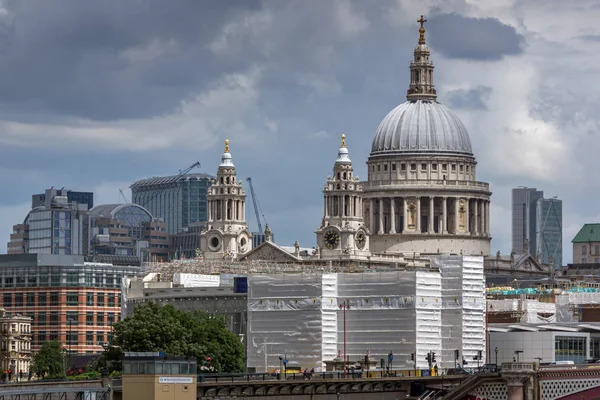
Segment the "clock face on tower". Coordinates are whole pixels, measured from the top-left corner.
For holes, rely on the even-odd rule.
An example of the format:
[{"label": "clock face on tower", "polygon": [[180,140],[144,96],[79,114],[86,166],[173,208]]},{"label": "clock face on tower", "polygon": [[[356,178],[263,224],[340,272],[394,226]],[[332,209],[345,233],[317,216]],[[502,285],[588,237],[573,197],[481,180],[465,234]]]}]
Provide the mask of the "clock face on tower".
[{"label": "clock face on tower", "polygon": [[340,237],[338,232],[334,229],[330,229],[324,233],[324,242],[325,246],[329,249],[333,249],[337,248],[340,242]]},{"label": "clock face on tower", "polygon": [[358,231],[355,236],[355,240],[358,248],[361,249],[363,249],[365,245],[366,241],[366,233],[362,229]]}]

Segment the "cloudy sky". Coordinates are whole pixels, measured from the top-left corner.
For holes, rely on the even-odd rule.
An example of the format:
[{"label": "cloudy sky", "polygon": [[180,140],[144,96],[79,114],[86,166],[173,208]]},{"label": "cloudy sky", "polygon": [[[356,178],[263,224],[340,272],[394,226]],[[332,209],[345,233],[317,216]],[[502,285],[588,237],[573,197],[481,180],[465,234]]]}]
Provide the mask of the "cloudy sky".
[{"label": "cloudy sky", "polygon": [[[570,241],[584,222],[600,222],[596,198],[600,193],[600,175],[595,161],[599,153],[600,93],[600,3],[596,0],[561,1],[557,0],[236,0],[101,0],[97,1],[63,0],[44,1],[0,0],[0,183],[0,249],[4,249],[13,224],[21,222],[29,208],[31,194],[52,186],[96,192],[96,203],[120,202],[119,190],[144,177],[173,174],[200,160],[203,172],[215,174],[225,137],[231,139],[231,150],[240,177],[251,176],[263,210],[280,243],[312,246],[322,210],[322,187],[336,157],[340,133],[345,133],[358,176],[366,176],[365,164],[376,127],[389,110],[405,100],[409,63],[418,37],[416,19],[425,13],[439,99],[453,109],[467,125],[478,161],[478,180],[492,183],[492,251],[510,252],[510,188],[522,185],[545,190],[546,197],[557,196],[564,200],[564,263],[572,261]],[[255,227],[253,213],[249,213],[251,227]]]}]

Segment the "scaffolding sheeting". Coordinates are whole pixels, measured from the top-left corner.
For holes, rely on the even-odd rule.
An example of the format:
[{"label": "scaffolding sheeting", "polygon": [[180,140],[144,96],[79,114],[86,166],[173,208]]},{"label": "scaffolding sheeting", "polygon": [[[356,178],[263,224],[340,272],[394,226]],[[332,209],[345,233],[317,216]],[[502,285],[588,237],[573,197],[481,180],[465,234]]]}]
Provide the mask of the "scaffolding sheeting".
[{"label": "scaffolding sheeting", "polygon": [[[460,349],[465,358],[475,356],[479,350],[485,350],[485,301],[482,257],[440,256],[432,259],[432,268],[424,269],[362,273],[329,273],[317,272],[294,274],[251,275],[248,282],[248,366],[260,371],[271,371],[280,367],[280,356],[296,362],[298,367],[320,370],[325,367],[325,361],[332,361],[343,354],[345,343],[347,359],[353,364],[369,354],[372,360],[386,359],[390,351],[394,353],[394,368],[413,369],[410,353],[416,353],[417,368],[427,368],[426,353],[435,351],[439,367],[446,368],[454,365],[454,349]],[[344,311],[344,304],[350,305]]]},{"label": "scaffolding sheeting", "polygon": [[193,274],[189,273],[178,273],[180,272],[174,274],[173,281],[174,284],[189,288],[194,287],[216,287],[220,286],[220,275]]}]

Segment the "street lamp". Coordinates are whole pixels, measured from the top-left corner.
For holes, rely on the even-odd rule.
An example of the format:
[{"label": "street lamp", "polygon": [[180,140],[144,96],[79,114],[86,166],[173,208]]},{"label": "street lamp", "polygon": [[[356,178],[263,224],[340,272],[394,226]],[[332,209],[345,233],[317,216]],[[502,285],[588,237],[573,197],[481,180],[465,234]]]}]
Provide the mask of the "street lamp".
[{"label": "street lamp", "polygon": [[494,352],[495,350],[495,362],[497,368],[498,365],[498,358],[497,360],[498,354],[498,347],[495,347]]},{"label": "street lamp", "polygon": [[343,363],[343,377],[346,378],[346,357],[347,359],[346,352],[346,309],[350,309],[350,305],[349,300],[345,300],[341,305],[340,303],[339,308],[343,310],[343,354],[344,358]]}]

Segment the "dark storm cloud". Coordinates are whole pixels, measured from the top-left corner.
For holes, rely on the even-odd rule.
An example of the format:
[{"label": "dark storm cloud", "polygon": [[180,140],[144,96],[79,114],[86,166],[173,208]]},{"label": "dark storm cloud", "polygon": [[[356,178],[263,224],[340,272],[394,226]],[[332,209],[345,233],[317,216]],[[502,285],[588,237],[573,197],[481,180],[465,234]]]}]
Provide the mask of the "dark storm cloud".
[{"label": "dark storm cloud", "polygon": [[488,99],[492,92],[492,88],[482,85],[478,85],[476,88],[467,90],[463,89],[458,89],[450,91],[444,96],[451,108],[456,108],[476,110],[488,110],[487,106],[484,102]]},{"label": "dark storm cloud", "polygon": [[430,16],[427,27],[431,37],[431,47],[445,56],[451,58],[494,61],[502,59],[504,56],[521,54],[523,50],[524,38],[513,27],[504,24],[494,18],[487,18],[481,19],[466,17],[456,14],[438,14]]},{"label": "dark storm cloud", "polygon": [[113,119],[151,116],[168,112],[183,98],[223,72],[223,66],[214,63],[206,47],[226,21],[241,11],[255,8],[258,2],[242,0],[221,2],[188,0],[165,1],[159,0],[107,0],[101,1],[58,0],[50,2],[9,2],[6,14],[0,17],[0,75],[9,79],[0,79],[0,107],[6,112],[61,114],[96,119]]}]

